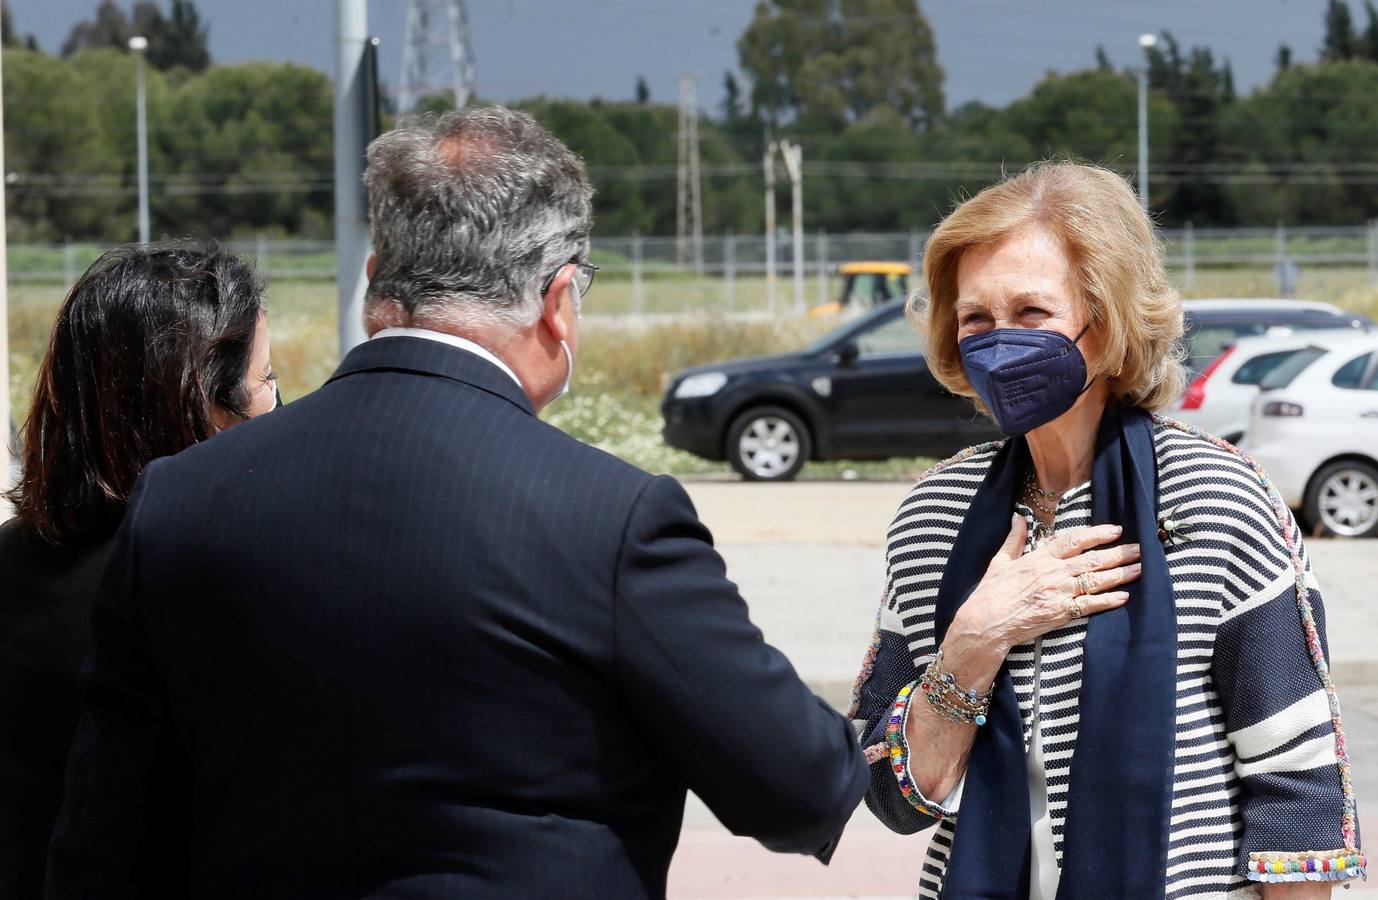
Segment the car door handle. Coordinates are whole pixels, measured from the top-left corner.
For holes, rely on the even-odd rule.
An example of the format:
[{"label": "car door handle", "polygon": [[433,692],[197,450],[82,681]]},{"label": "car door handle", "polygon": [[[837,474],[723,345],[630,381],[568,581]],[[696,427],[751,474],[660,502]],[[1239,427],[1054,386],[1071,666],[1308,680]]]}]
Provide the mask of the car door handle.
[{"label": "car door handle", "polygon": [[1365,412],[1361,414],[1361,418],[1372,419],[1378,419],[1378,410],[1371,410]]}]

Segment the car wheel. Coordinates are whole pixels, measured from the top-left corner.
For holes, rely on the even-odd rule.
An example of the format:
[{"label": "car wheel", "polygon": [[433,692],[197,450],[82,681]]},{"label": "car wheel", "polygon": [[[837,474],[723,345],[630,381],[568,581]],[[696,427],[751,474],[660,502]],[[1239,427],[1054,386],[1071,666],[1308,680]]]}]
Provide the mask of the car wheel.
[{"label": "car wheel", "polygon": [[762,406],[745,411],[734,420],[727,433],[727,456],[733,468],[748,481],[785,481],[794,479],[812,453],[812,440],[808,428],[799,416],[781,407]]},{"label": "car wheel", "polygon": [[1378,467],[1361,460],[1343,460],[1324,466],[1313,478],[1306,493],[1304,513],[1309,523],[1330,535],[1342,537],[1378,537]]}]

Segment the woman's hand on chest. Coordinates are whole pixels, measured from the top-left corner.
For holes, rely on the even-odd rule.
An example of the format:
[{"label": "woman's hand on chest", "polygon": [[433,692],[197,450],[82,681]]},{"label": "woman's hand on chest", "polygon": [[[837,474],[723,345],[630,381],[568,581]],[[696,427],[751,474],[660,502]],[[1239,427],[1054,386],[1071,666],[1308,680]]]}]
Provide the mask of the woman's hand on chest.
[{"label": "woman's hand on chest", "polygon": [[1118,525],[1094,526],[1060,535],[1025,553],[1028,525],[1022,516],[1015,515],[1008,538],[992,560],[982,580],[957,613],[943,643],[948,659],[977,655],[1004,658],[1014,646],[1034,640],[1074,620],[1121,606],[1130,599],[1123,586],[1140,578],[1139,549],[1137,544],[1115,545],[1122,532]]}]

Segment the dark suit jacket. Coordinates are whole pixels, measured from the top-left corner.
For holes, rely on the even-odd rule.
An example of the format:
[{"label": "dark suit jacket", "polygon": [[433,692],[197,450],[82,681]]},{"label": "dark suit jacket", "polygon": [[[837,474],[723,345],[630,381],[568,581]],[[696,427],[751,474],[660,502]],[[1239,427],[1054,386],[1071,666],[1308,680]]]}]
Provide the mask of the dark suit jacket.
[{"label": "dark suit jacket", "polygon": [[91,605],[110,550],[110,533],[72,545],[56,547],[45,542],[15,519],[0,525],[0,899],[42,897],[47,846],[62,801],[63,775],[79,712],[77,682],[81,664],[89,649]]},{"label": "dark suit jacket", "polygon": [[425,339],[391,336],[354,349],[324,389],[148,469],[132,498],[95,619],[93,670],[84,684],[84,713],[69,772],[68,802],[50,853],[50,898],[123,898],[155,893],[130,872],[149,853],[148,798],[166,776],[154,759],[174,746],[195,773],[184,787],[191,884],[166,886],[173,895],[203,898],[641,898],[662,896],[688,787],[731,829],[781,851],[816,853],[836,836],[866,790],[867,770],[847,722],[807,690],[784,657],[763,641],[682,488],[671,478],[649,476],[538,421],[518,387],[494,366],[464,351]]}]

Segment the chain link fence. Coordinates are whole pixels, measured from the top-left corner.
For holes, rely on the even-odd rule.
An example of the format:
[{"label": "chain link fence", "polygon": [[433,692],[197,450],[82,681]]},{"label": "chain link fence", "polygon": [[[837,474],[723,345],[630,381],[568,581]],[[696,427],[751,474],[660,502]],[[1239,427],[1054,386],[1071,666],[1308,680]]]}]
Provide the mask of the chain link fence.
[{"label": "chain link fence", "polygon": [[[807,309],[837,299],[843,286],[837,268],[848,261],[904,262],[918,270],[928,232],[806,234],[797,249],[791,235],[782,231],[774,240],[760,234],[705,237],[701,246],[673,237],[596,237],[591,258],[601,268],[588,312],[645,315],[723,314],[770,315]],[[1184,294],[1196,296],[1311,296],[1378,287],[1378,222],[1364,226],[1251,229],[1169,229],[1159,232],[1167,245],[1169,268]],[[273,281],[332,282],[336,275],[333,241],[262,239],[226,243],[236,252],[256,260],[259,270]],[[70,285],[108,245],[89,241],[51,245],[13,244],[8,248],[10,282]]]}]

